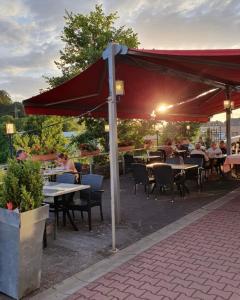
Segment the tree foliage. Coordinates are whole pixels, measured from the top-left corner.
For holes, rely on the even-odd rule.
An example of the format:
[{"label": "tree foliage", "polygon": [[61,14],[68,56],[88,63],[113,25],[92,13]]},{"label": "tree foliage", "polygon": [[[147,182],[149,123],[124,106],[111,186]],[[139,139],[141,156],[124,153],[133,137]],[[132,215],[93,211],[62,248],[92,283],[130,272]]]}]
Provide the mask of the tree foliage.
[{"label": "tree foliage", "polygon": [[[189,140],[193,140],[197,135],[199,131],[200,125],[199,123],[193,122],[169,122],[164,126],[160,136],[160,143],[163,144],[167,139],[171,139],[173,141],[181,140],[183,138],[188,138]],[[187,126],[191,126],[189,130],[187,130]]]},{"label": "tree foliage", "polygon": [[103,10],[102,5],[96,5],[94,10],[87,15],[81,14],[77,14],[66,12],[65,21],[65,25],[60,39],[65,43],[64,49],[60,51],[60,60],[55,63],[62,73],[62,75],[58,77],[47,78],[48,83],[52,88],[62,83],[85,69],[99,58],[109,42],[112,41],[132,47],[137,47],[139,44],[137,34],[130,28],[126,28],[125,26],[115,27],[115,23],[118,18],[117,12],[106,15]]},{"label": "tree foliage", "polygon": [[64,152],[65,150],[66,139],[64,138],[63,131],[63,121],[61,117],[54,116],[50,117],[42,116],[30,116],[25,121],[24,129],[26,133],[15,134],[14,139],[14,145],[15,149],[23,149],[27,152],[31,154],[44,154],[54,152]]},{"label": "tree foliage", "polygon": [[4,90],[0,90],[0,104],[8,105],[13,103],[12,102],[10,95]]}]

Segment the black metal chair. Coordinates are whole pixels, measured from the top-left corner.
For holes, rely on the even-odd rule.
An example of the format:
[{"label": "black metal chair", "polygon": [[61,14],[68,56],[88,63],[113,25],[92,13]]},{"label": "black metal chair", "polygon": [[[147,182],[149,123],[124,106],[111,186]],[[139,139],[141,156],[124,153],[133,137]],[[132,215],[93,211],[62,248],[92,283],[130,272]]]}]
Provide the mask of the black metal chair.
[{"label": "black metal chair", "polygon": [[80,193],[80,198],[75,200],[68,204],[68,208],[74,211],[79,211],[81,212],[82,220],[83,218],[83,212],[87,212],[88,216],[88,220],[89,230],[90,232],[92,228],[91,209],[97,206],[101,209],[100,210],[101,221],[103,221],[102,200],[102,195],[104,191],[102,188],[103,181],[103,177],[102,175],[92,174],[86,174],[88,175],[83,175],[81,180],[81,184],[90,186],[90,190],[82,190]]},{"label": "black metal chair", "polygon": [[209,172],[212,171],[213,166],[212,165],[210,161],[205,161],[205,159],[204,154],[190,154],[190,157],[195,158],[201,158],[203,160],[203,164],[202,166],[204,174],[205,179],[207,179],[208,175]]},{"label": "black metal chair", "polygon": [[169,164],[181,164],[181,159],[178,155],[177,157],[171,157],[166,159],[166,163]]},{"label": "black metal chair", "polygon": [[81,181],[82,169],[82,164],[79,162],[75,162],[74,165],[78,173],[78,183],[82,182]]},{"label": "black metal chair", "polygon": [[151,163],[152,162],[165,162],[166,160],[166,154],[164,150],[159,150],[155,151],[150,151],[149,154],[151,156],[160,156],[157,158],[149,158],[149,162]]},{"label": "black metal chair", "polygon": [[149,176],[149,174],[145,164],[137,163],[133,163],[135,164],[132,164],[133,173],[134,183],[134,192],[136,196],[137,185],[139,184],[143,185],[146,193],[147,193],[147,197],[149,197],[150,190],[150,186],[154,183],[154,178]]},{"label": "black metal chair", "polygon": [[125,171],[126,172],[131,172],[132,170],[132,164],[135,162],[132,154],[125,153],[124,155]]},{"label": "black metal chair", "polygon": [[190,164],[197,165],[198,167],[194,169],[187,170],[186,173],[186,180],[192,180],[192,179],[197,181],[197,184],[201,190],[203,184],[202,177],[202,173],[204,169],[203,167],[204,161],[204,156],[202,157],[189,156],[191,157],[185,157],[184,162],[186,164]]},{"label": "black metal chair", "polygon": [[157,164],[153,166],[153,170],[154,180],[155,178],[156,189],[160,192],[166,190],[166,188],[169,188],[171,192],[171,202],[174,202],[174,174],[171,166],[170,166],[166,164]]}]

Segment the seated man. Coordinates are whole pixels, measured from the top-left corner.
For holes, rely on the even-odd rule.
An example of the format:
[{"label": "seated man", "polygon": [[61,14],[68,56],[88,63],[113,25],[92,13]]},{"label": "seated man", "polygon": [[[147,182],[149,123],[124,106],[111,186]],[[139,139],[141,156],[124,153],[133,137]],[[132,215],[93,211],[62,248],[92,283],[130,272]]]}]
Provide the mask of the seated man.
[{"label": "seated man", "polygon": [[195,149],[191,151],[190,155],[191,154],[199,154],[204,156],[204,160],[205,162],[209,161],[209,158],[205,152],[201,149],[201,145],[200,143],[196,143],[195,145]]},{"label": "seated man", "polygon": [[222,153],[221,149],[217,146],[216,142],[212,142],[211,147],[207,150],[207,154],[209,158],[209,159],[213,159],[222,154]]},{"label": "seated man", "polygon": [[216,142],[212,142],[211,147],[207,150],[207,154],[210,160],[211,167],[214,167],[218,173],[222,174],[221,167],[221,159],[218,159],[218,157],[221,158],[222,151],[221,150],[217,145]]},{"label": "seated man", "polygon": [[226,145],[224,141],[220,141],[219,146],[220,150],[221,148],[222,154],[227,154],[227,149]]}]

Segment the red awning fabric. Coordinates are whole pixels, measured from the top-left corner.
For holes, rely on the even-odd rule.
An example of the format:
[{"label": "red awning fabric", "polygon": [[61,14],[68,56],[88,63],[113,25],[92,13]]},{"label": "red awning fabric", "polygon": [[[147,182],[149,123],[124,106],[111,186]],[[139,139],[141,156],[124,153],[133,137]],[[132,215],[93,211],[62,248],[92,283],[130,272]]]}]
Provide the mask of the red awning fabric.
[{"label": "red awning fabric", "polygon": [[[225,92],[226,87],[231,88],[231,98],[235,103],[236,108],[240,107],[240,49],[225,50],[147,50],[128,49],[127,55],[116,55],[116,79],[124,80],[125,90],[125,95],[120,98],[117,105],[117,113],[119,118],[141,118],[146,119],[151,117],[151,113],[161,104],[169,105],[168,111],[157,115],[158,119],[169,121],[188,121],[207,122],[212,115],[223,111],[223,101],[226,97]],[[100,58],[96,63],[72,79],[53,89],[33,97],[23,102],[27,114],[61,115],[66,116],[77,116],[90,111],[92,116],[99,117],[108,117],[107,98],[109,94],[108,89],[108,79],[107,62]]]}]

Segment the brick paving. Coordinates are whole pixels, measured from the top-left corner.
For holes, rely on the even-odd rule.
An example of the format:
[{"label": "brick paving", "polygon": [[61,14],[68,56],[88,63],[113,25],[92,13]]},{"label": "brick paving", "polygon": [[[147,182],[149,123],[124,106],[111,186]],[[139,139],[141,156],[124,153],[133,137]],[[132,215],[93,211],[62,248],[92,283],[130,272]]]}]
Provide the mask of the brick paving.
[{"label": "brick paving", "polygon": [[67,298],[67,300],[77,300],[81,299],[98,300],[123,300],[146,299],[152,300],[156,299],[165,300],[179,299],[178,300],[198,299],[207,300],[240,300],[240,203],[237,198],[219,208],[208,213],[209,214],[153,246],[117,268],[82,288],[72,295]]}]

